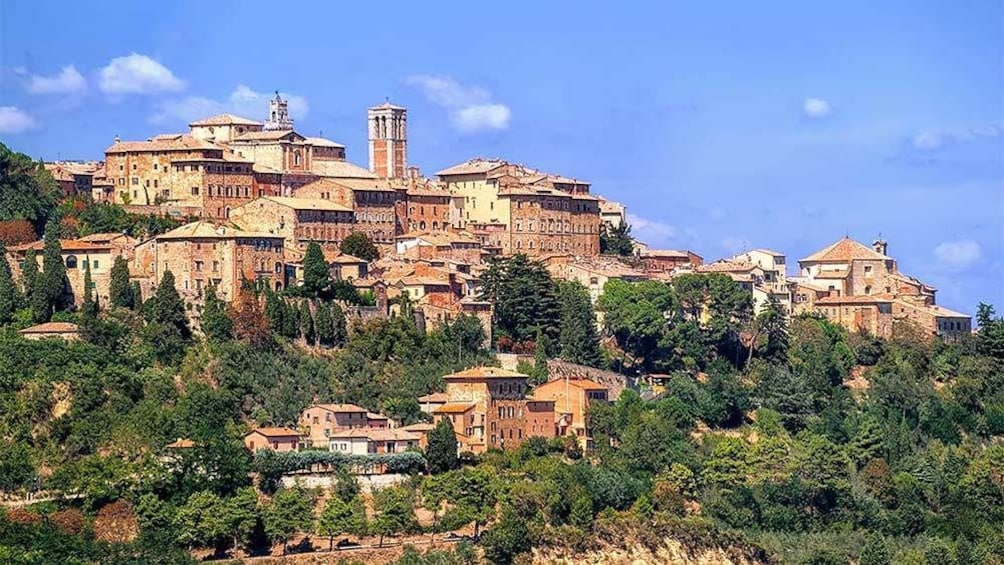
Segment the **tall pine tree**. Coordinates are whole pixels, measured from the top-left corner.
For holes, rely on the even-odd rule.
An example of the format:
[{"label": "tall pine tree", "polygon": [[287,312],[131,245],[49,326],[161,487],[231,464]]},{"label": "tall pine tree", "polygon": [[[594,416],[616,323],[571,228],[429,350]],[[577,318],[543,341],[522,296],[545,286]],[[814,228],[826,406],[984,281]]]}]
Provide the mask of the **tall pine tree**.
[{"label": "tall pine tree", "polygon": [[234,333],[234,325],[227,313],[227,305],[217,296],[215,284],[206,289],[204,302],[201,314],[201,329],[207,339],[222,341],[233,338]]},{"label": "tall pine tree", "polygon": [[119,255],[114,260],[110,275],[109,299],[112,306],[127,308],[133,308],[135,305],[135,298],[133,294],[133,290],[130,284],[130,275],[127,262],[123,256]]},{"label": "tall pine tree", "polygon": [[303,260],[303,290],[311,296],[316,297],[329,288],[331,284],[330,271],[327,261],[324,257],[322,249],[318,243],[313,241],[308,244]]},{"label": "tall pine tree", "polygon": [[61,245],[58,236],[58,224],[54,221],[50,221],[46,226],[43,242],[43,267],[42,278],[45,297],[48,305],[45,320],[49,320],[54,311],[62,310],[65,305],[64,296],[66,285],[66,268],[63,262]]},{"label": "tall pine tree", "polygon": [[6,250],[2,242],[0,242],[0,325],[10,323],[13,319],[17,301],[16,288],[12,276],[10,265],[7,260]]},{"label": "tall pine tree", "polygon": [[173,274],[170,270],[166,270],[157,288],[153,298],[152,313],[152,318],[154,322],[175,327],[183,339],[191,338],[191,331],[188,325],[184,304],[175,286],[175,279]]},{"label": "tall pine tree", "polygon": [[333,346],[340,346],[344,345],[348,337],[346,317],[341,307],[336,303],[331,303],[331,314],[333,326]]},{"label": "tall pine tree", "polygon": [[330,308],[322,302],[319,302],[316,307],[315,324],[318,343],[326,347],[332,347],[334,344],[334,326]]},{"label": "tall pine tree", "polygon": [[315,331],[314,324],[308,300],[301,301],[298,315],[299,323],[299,331],[304,340],[307,345],[314,345],[316,336]]},{"label": "tall pine tree", "polygon": [[597,367],[602,363],[595,315],[588,291],[579,281],[559,282],[559,294],[561,305],[560,356],[567,361],[578,364]]}]

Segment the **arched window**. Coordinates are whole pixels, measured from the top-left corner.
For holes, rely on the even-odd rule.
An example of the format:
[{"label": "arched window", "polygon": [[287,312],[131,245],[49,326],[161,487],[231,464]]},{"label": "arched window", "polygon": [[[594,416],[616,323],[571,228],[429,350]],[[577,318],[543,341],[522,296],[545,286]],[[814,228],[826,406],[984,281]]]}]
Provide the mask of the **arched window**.
[{"label": "arched window", "polygon": [[281,262],[275,262],[274,267],[274,272],[277,273],[281,273],[282,269],[282,265]]},{"label": "arched window", "polygon": [[226,207],[225,210],[225,218],[229,218],[230,216],[231,211],[230,207]]},{"label": "arched window", "polygon": [[434,221],[432,225],[433,226],[433,230],[437,230],[439,229],[439,225],[437,221]]},{"label": "arched window", "polygon": [[76,268],[77,266],[77,259],[75,256],[71,255],[66,257],[65,264],[67,268]]},{"label": "arched window", "polygon": [[421,230],[425,230],[426,228],[426,223],[423,221],[421,221],[419,225]]}]

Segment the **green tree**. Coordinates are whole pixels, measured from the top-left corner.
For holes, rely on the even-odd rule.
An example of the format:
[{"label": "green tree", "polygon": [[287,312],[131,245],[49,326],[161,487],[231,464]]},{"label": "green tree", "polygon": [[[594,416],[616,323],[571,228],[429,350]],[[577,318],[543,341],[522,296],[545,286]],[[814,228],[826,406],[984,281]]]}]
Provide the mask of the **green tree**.
[{"label": "green tree", "polygon": [[308,245],[303,258],[303,291],[312,296],[316,297],[328,290],[331,285],[330,268],[321,248],[317,242],[311,241]]},{"label": "green tree", "polygon": [[342,253],[353,256],[366,261],[371,262],[379,258],[379,253],[376,247],[367,235],[361,232],[353,232],[346,237],[341,243],[339,248]]},{"label": "green tree", "polygon": [[777,301],[772,294],[766,306],[756,318],[754,329],[755,334],[752,347],[750,349],[750,357],[753,357],[754,349],[761,358],[774,362],[782,362],[786,360],[788,355],[789,341],[787,327],[786,315]]},{"label": "green tree", "polygon": [[861,552],[859,560],[860,565],[889,565],[891,562],[891,556],[885,539],[880,535],[869,535]]},{"label": "green tree", "polygon": [[130,284],[130,275],[126,259],[122,255],[117,255],[114,260],[110,275],[109,298],[111,305],[123,308],[135,308],[138,297],[134,296],[132,288]]},{"label": "green tree", "polygon": [[318,519],[317,523],[316,534],[329,538],[329,551],[333,549],[333,540],[335,536],[348,533],[351,528],[351,523],[353,519],[353,513],[350,505],[337,496],[331,496],[327,501]]},{"label": "green tree", "polygon": [[379,546],[382,547],[384,536],[392,536],[406,531],[413,527],[415,522],[413,503],[410,492],[403,487],[394,487],[381,490],[374,496],[374,503],[376,515],[372,524],[374,532],[379,535]]},{"label": "green tree", "polygon": [[6,145],[0,142],[0,221],[19,220],[29,220],[38,229],[45,225],[62,195],[60,188],[52,176],[43,166],[41,162],[36,162],[24,154],[11,151]]},{"label": "green tree", "polygon": [[36,476],[35,468],[31,461],[31,456],[29,448],[25,443],[0,440],[0,491],[11,492],[29,486]]},{"label": "green tree", "polygon": [[558,288],[561,305],[560,357],[570,362],[593,367],[599,367],[602,361],[597,330],[595,312],[587,289],[579,281],[558,282]]},{"label": "green tree", "polygon": [[16,308],[17,300],[17,289],[14,283],[10,266],[7,258],[5,246],[0,241],[0,325],[4,325],[10,323],[13,319]]},{"label": "green tree", "polygon": [[205,336],[209,339],[221,342],[233,338],[234,334],[234,324],[227,312],[227,305],[217,297],[215,285],[210,285],[206,290],[201,316],[201,329]]},{"label": "green tree", "polygon": [[253,487],[244,487],[236,491],[233,496],[226,499],[221,506],[219,519],[222,523],[222,527],[228,533],[235,552],[243,545],[245,545],[257,522],[258,516],[257,496]]},{"label": "green tree", "polygon": [[331,310],[328,305],[322,302],[316,303],[316,310],[315,323],[318,343],[326,347],[332,347],[335,343],[335,334],[334,323],[331,314]]},{"label": "green tree", "polygon": [[300,489],[281,489],[275,495],[271,503],[265,506],[262,512],[262,519],[265,533],[272,542],[281,541],[283,545],[283,555],[286,555],[286,545],[288,541],[296,532],[312,531],[313,514],[312,507],[313,499],[307,492]]},{"label": "green tree", "polygon": [[185,340],[191,337],[191,331],[188,325],[188,321],[183,302],[175,286],[175,277],[169,269],[165,271],[153,297],[153,302],[151,312],[153,322],[176,329],[180,337]]},{"label": "green tree", "polygon": [[175,514],[175,526],[179,537],[178,541],[187,547],[215,545],[229,534],[222,519],[224,501],[215,493],[208,491],[201,491],[191,495]]},{"label": "green tree", "polygon": [[604,290],[597,303],[597,308],[604,313],[604,327],[614,338],[621,349],[630,356],[632,363],[640,363],[647,369],[654,369],[655,362],[665,355],[663,344],[667,333],[666,312],[673,307],[673,293],[669,286],[659,281],[646,281],[634,283],[612,278],[604,286]]},{"label": "green tree", "polygon": [[345,314],[341,307],[336,303],[332,303],[330,307],[331,308],[332,328],[332,346],[339,347],[344,345],[348,337],[347,324]]},{"label": "green tree", "polygon": [[482,276],[482,292],[479,298],[493,302],[494,306],[493,322],[498,329],[498,334],[518,342],[527,342],[535,339],[538,331],[543,332],[552,342],[558,339],[560,331],[560,306],[557,295],[557,287],[544,265],[530,260],[523,253],[507,258],[492,258]]},{"label": "green tree", "polygon": [[449,418],[442,418],[428,434],[428,445],[426,449],[426,458],[431,473],[436,474],[454,470],[457,466],[457,442],[455,432]]},{"label": "green tree", "polygon": [[463,513],[474,521],[474,537],[478,536],[481,526],[486,523],[494,516],[495,506],[498,501],[498,489],[496,477],[484,467],[471,467],[455,471],[451,482],[450,495],[450,501]]},{"label": "green tree", "polygon": [[600,234],[600,253],[605,254],[623,256],[631,256],[634,251],[634,241],[631,235],[631,227],[626,223],[622,223],[615,227],[602,226]]},{"label": "green tree", "polygon": [[50,221],[46,226],[45,235],[43,241],[42,273],[39,277],[32,304],[36,322],[44,322],[49,320],[54,312],[62,309],[64,305],[64,295],[66,287],[66,268],[63,262],[61,246],[58,236],[58,223]]},{"label": "green tree", "polygon": [[497,565],[511,565],[518,555],[528,552],[531,548],[530,532],[525,517],[518,515],[512,507],[507,506],[502,510],[500,519],[485,533],[481,542],[487,562]]},{"label": "green tree", "polygon": [[90,262],[85,262],[85,270],[83,279],[84,291],[84,295],[80,313],[87,319],[93,320],[97,318],[99,307],[95,299],[90,266]]},{"label": "green tree", "polygon": [[314,345],[316,336],[314,321],[311,312],[309,302],[303,299],[300,303],[298,314],[299,328],[299,332],[307,345]]}]

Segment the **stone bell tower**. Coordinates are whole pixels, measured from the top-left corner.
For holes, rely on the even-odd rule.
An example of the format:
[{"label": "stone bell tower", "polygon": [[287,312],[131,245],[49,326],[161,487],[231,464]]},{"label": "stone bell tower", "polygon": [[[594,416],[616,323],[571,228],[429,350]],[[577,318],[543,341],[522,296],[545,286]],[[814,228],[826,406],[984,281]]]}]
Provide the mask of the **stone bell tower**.
[{"label": "stone bell tower", "polygon": [[368,109],[369,170],[381,178],[390,178],[401,179],[405,178],[407,170],[407,110],[403,107],[393,105],[388,102]]},{"label": "stone bell tower", "polygon": [[275,91],[275,98],[269,101],[269,115],[264,125],[264,130],[273,131],[293,130],[293,120],[289,117],[288,110],[288,101],[280,97],[278,91]]}]

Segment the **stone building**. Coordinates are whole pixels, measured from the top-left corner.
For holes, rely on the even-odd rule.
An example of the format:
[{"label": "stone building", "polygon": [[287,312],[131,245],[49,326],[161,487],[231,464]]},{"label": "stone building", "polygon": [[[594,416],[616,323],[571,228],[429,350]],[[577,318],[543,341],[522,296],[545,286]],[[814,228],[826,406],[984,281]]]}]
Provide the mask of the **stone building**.
[{"label": "stone building", "polygon": [[389,421],[386,417],[369,412],[365,409],[353,404],[335,404],[315,403],[307,407],[302,413],[299,419],[299,430],[308,445],[315,448],[328,448],[329,440],[335,433],[356,429],[386,429],[389,425]]},{"label": "stone building", "polygon": [[653,272],[658,272],[670,274],[675,274],[681,272],[691,272],[697,267],[703,264],[703,258],[689,250],[649,249],[638,249],[637,256],[646,270]]},{"label": "stone building", "polygon": [[599,205],[602,224],[608,229],[614,229],[626,224],[626,207],[620,203],[608,200],[600,196],[600,200]]},{"label": "stone building", "polygon": [[451,260],[460,262],[467,265],[479,265],[482,261],[482,253],[481,242],[471,234],[461,231],[452,232],[434,231],[420,231],[403,234],[396,238],[396,251],[399,256],[414,260]]},{"label": "stone building", "polygon": [[249,132],[260,132],[263,128],[263,123],[227,113],[223,113],[189,123],[190,133],[193,137],[215,143],[228,143]]},{"label": "stone building", "polygon": [[402,230],[411,232],[438,231],[444,231],[449,230],[451,226],[452,197],[448,190],[418,187],[404,188],[403,198],[399,190],[398,207],[399,224]]},{"label": "stone building", "polygon": [[272,450],[278,452],[282,452],[299,451],[300,443],[299,433],[295,430],[283,427],[260,427],[249,431],[244,437],[244,442],[245,446],[249,451],[254,452],[261,450]]},{"label": "stone building", "polygon": [[[117,256],[131,257],[136,240],[130,237],[119,234],[116,238],[109,234],[95,234],[86,238],[66,240],[60,240],[62,261],[65,267],[68,286],[66,290],[72,298],[73,303],[79,306],[83,300],[85,271],[90,267],[92,286],[95,297],[100,304],[109,304],[110,271]],[[43,240],[8,248],[9,262],[12,268],[12,274],[16,280],[21,280],[26,253],[31,249],[35,249],[38,268],[42,271],[43,259]]]},{"label": "stone building", "polygon": [[95,173],[103,168],[102,163],[91,161],[84,162],[72,161],[59,161],[44,164],[44,168],[50,172],[65,196],[90,195],[93,189],[93,181]]},{"label": "stone building", "polygon": [[137,245],[131,269],[132,277],[141,277],[149,281],[146,291],[152,291],[161,280],[165,271],[170,270],[174,276],[177,289],[186,302],[199,303],[203,297],[203,291],[210,286],[215,286],[217,296],[228,302],[236,298],[244,281],[257,282],[279,291],[285,286],[285,277],[283,237],[272,234],[244,231],[231,226],[217,225],[204,221],[197,221],[175,229]]},{"label": "stone building", "polygon": [[[452,222],[455,228],[466,228],[470,223],[474,231],[484,231],[488,240],[505,254],[521,253],[534,256],[557,252],[566,252],[581,255],[599,254],[600,200],[589,194],[590,186],[587,182],[556,175],[547,174],[501,160],[476,158],[438,172],[437,176],[451,193],[460,210],[459,218]],[[487,228],[496,225],[506,226],[506,233]]]},{"label": "stone building", "polygon": [[321,178],[297,188],[294,192],[295,198],[308,198],[321,199],[333,202],[352,210],[354,214],[355,223],[354,230],[366,234],[382,252],[392,251],[395,236],[398,232],[396,213],[397,192],[387,181],[364,179],[341,179]]},{"label": "stone building", "polygon": [[592,438],[588,428],[587,411],[592,404],[607,402],[609,390],[606,385],[584,378],[567,378],[547,382],[536,387],[533,392],[534,398],[553,402],[554,418],[557,436],[570,435],[576,437],[584,451],[593,449]]},{"label": "stone building", "polygon": [[936,304],[936,289],[899,271],[897,262],[887,254],[888,247],[885,241],[877,240],[869,247],[845,236],[831,245],[799,261],[800,276],[791,279],[795,284],[793,306],[795,312],[815,311],[852,331],[865,331],[881,337],[891,337],[894,323],[911,321],[932,334],[953,338],[972,332],[971,318],[967,315],[949,310]]},{"label": "stone building", "polygon": [[[444,376],[445,390],[449,402],[432,410],[435,423],[444,418],[450,419],[461,443],[460,450],[482,453],[491,448],[506,449],[517,448],[527,437],[536,436],[548,438],[555,436],[554,426],[540,421],[542,413],[555,411],[553,401],[527,397],[527,375],[494,367],[478,367]],[[533,413],[528,408],[528,402],[534,403]]]},{"label": "stone building", "polygon": [[405,177],[407,166],[407,110],[402,107],[393,105],[388,102],[368,109],[369,170],[381,178],[393,178],[400,179]]},{"label": "stone building", "polygon": [[164,134],[146,141],[124,142],[118,140],[106,150],[105,175],[113,184],[112,198],[116,203],[146,206],[163,204],[167,205],[197,207],[203,211],[203,216],[218,219],[226,218],[227,210],[255,197],[252,189],[254,178],[251,161],[207,140],[184,134]]},{"label": "stone building", "polygon": [[790,312],[792,287],[787,278],[784,254],[767,249],[760,248],[738,254],[730,258],[704,265],[698,265],[694,270],[699,273],[718,273],[728,275],[750,293],[753,299],[754,313],[759,315],[771,300],[775,301],[785,313]]},{"label": "stone building", "polygon": [[636,282],[653,278],[649,274],[634,267],[617,258],[599,255],[595,256],[579,257],[569,254],[556,254],[543,257],[542,261],[552,276],[564,280],[577,281],[587,289],[594,304],[603,293],[604,286],[610,279],[623,280],[629,282]]},{"label": "stone building", "polygon": [[324,247],[336,248],[356,227],[352,209],[331,200],[317,198],[283,197],[268,196],[263,198],[258,198],[231,211],[231,220],[239,226],[257,229],[274,236],[284,239],[288,245],[303,250],[310,241],[316,241]]}]

